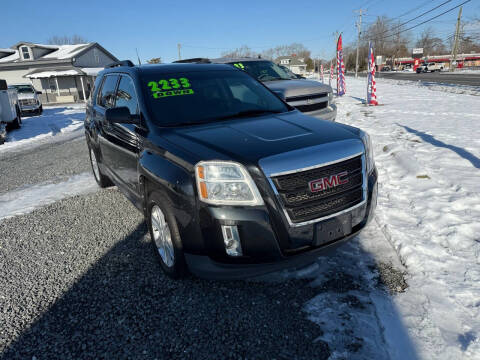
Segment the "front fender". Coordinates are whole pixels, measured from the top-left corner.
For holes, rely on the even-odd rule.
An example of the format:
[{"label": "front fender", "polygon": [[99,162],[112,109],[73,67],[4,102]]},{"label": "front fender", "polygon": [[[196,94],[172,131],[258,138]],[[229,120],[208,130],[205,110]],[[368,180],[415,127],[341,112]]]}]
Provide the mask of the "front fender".
[{"label": "front fender", "polygon": [[161,154],[149,151],[145,151],[140,155],[139,164],[139,174],[142,179],[141,181],[144,185],[144,212],[147,216],[148,198],[153,191],[159,192],[168,199],[175,216],[182,240],[184,251],[191,253],[200,253],[204,250],[204,246],[200,230],[197,208],[195,183],[193,172],[193,167],[182,166],[167,158]]}]

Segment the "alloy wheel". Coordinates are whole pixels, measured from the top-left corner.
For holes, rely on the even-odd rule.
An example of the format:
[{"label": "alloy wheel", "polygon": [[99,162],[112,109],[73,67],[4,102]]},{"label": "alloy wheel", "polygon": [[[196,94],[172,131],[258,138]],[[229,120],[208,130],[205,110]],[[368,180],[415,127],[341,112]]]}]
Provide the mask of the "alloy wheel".
[{"label": "alloy wheel", "polygon": [[153,205],[151,212],[151,219],[153,238],[159,253],[164,263],[168,267],[172,267],[174,264],[175,255],[174,254],[174,250],[171,232],[168,224],[162,211],[158,205]]}]

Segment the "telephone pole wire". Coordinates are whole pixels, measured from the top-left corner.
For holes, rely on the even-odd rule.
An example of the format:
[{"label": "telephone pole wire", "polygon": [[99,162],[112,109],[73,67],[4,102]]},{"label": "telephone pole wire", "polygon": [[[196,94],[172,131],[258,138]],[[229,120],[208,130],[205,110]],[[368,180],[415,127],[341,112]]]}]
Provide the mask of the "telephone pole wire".
[{"label": "telephone pole wire", "polygon": [[458,50],[458,45],[460,33],[460,27],[462,11],[462,7],[460,7],[456,25],[455,37],[454,44],[452,49],[452,53],[450,65],[450,71],[454,73],[456,62],[456,58]]},{"label": "telephone pole wire", "polygon": [[178,52],[178,60],[181,60],[181,44],[179,43],[177,44]]},{"label": "telephone pole wire", "polygon": [[361,29],[362,23],[362,16],[366,11],[367,10],[359,9],[360,10],[356,10],[354,11],[359,13],[358,17],[359,17],[357,22],[356,23],[357,30],[358,34],[357,41],[356,57],[355,74],[355,78],[359,77],[358,76],[358,69],[359,53],[359,49],[361,33],[362,27]]}]

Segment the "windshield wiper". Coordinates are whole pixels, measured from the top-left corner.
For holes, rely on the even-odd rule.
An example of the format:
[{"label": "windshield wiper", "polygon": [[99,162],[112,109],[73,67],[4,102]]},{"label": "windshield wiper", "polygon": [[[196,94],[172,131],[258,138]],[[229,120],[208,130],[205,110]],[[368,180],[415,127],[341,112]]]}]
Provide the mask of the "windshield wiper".
[{"label": "windshield wiper", "polygon": [[271,77],[267,79],[263,79],[260,81],[270,81],[285,80],[291,80],[291,78],[275,77]]},{"label": "windshield wiper", "polygon": [[194,122],[186,122],[177,124],[173,124],[168,127],[181,127],[194,125],[205,124],[231,119],[238,118],[253,116],[260,116],[266,114],[278,113],[282,113],[283,111],[263,109],[253,109],[244,111],[232,114],[211,119],[202,121]]}]

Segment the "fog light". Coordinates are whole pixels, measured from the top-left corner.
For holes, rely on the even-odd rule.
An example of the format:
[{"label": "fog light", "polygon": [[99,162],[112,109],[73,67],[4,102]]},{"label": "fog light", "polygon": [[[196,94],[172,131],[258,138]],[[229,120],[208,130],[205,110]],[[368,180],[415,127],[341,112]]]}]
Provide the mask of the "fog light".
[{"label": "fog light", "polygon": [[230,256],[242,256],[242,250],[238,230],[236,226],[221,225],[226,252]]}]

